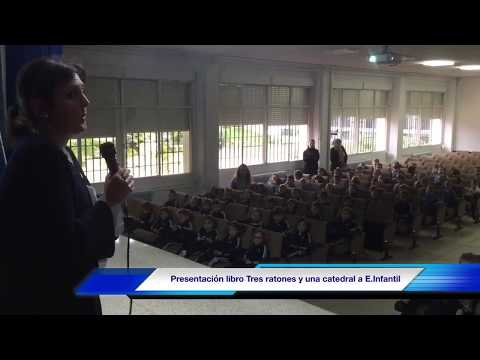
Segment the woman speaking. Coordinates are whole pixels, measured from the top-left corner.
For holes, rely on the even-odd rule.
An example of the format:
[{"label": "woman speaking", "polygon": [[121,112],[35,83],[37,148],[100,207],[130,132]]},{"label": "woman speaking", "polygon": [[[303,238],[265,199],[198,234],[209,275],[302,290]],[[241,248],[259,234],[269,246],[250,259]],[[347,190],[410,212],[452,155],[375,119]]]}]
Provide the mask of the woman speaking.
[{"label": "woman speaking", "polygon": [[17,79],[17,93],[22,112],[31,126],[31,134],[18,143],[11,157],[0,184],[0,289],[0,312],[10,314],[101,314],[100,297],[82,298],[75,296],[75,289],[98,265],[99,260],[113,256],[116,236],[115,216],[121,204],[133,189],[133,180],[127,169],[121,169],[115,174],[106,176],[103,199],[96,201],[96,195],[73,153],[66,145],[69,139],[87,129],[86,119],[89,102],[85,92],[85,73],[80,67],[67,65],[59,61],[44,58],[34,61],[23,68]]}]

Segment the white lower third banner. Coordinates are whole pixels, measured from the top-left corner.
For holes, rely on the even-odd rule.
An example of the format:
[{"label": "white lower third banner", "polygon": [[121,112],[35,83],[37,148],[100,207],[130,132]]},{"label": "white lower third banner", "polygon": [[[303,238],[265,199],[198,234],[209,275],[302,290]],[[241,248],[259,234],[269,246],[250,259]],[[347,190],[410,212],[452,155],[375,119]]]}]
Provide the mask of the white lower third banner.
[{"label": "white lower third banner", "polygon": [[357,267],[355,268],[208,268],[163,268],[157,269],[135,289],[140,292],[177,291],[317,291],[403,291],[423,269],[422,267],[414,268],[365,268]]}]

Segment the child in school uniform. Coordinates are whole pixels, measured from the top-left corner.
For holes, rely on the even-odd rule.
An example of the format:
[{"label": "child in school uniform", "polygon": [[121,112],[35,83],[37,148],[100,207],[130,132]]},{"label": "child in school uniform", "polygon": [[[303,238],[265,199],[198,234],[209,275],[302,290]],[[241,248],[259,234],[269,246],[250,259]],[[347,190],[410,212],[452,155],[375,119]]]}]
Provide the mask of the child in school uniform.
[{"label": "child in school uniform", "polygon": [[167,249],[174,245],[180,249],[176,253],[188,248],[194,239],[195,235],[192,222],[193,214],[190,210],[186,209],[179,209],[177,212],[177,219],[174,223],[172,227],[171,235],[171,239],[162,249]]},{"label": "child in school uniform", "polygon": [[210,215],[210,214],[212,210],[212,200],[208,199],[203,199],[201,202],[200,214],[205,216]]},{"label": "child in school uniform", "polygon": [[201,208],[201,199],[197,196],[193,196],[187,205],[184,206],[184,208],[193,212],[200,212]]},{"label": "child in school uniform", "polygon": [[264,232],[260,230],[257,230],[253,232],[252,244],[244,254],[240,265],[255,266],[261,262],[266,260],[269,256],[269,252],[268,247],[266,243],[266,238]]},{"label": "child in school uniform", "polygon": [[203,262],[208,262],[208,266],[211,267],[220,262],[230,262],[234,263],[240,261],[243,254],[241,250],[241,237],[244,229],[238,222],[231,222],[228,226],[228,231],[225,237],[220,240],[218,239],[214,241],[210,249],[203,257]]},{"label": "child in school uniform", "polygon": [[257,208],[253,208],[251,211],[250,217],[244,221],[243,222],[250,225],[250,226],[257,227],[263,227],[262,214],[261,210]]},{"label": "child in school uniform", "polygon": [[171,189],[168,194],[168,200],[162,205],[165,207],[176,207],[177,205],[177,194],[175,190]]},{"label": "child in school uniform", "polygon": [[401,220],[405,221],[412,230],[412,226],[413,228],[414,212],[413,205],[409,197],[409,193],[404,187],[398,194],[398,196],[394,203],[394,218],[396,225],[397,229]]},{"label": "child in school uniform", "polygon": [[288,229],[288,224],[285,219],[285,215],[281,208],[277,206],[273,211],[271,215],[271,221],[268,230],[281,233],[285,233]]},{"label": "child in school uniform", "polygon": [[301,219],[297,224],[295,228],[287,234],[286,241],[287,244],[286,255],[288,258],[296,256],[305,256],[310,254],[312,249],[312,242],[308,224],[305,219]]},{"label": "child in school uniform", "polygon": [[294,188],[296,187],[295,178],[293,175],[289,175],[287,178],[287,182],[286,180],[285,185],[289,188]]},{"label": "child in school uniform", "polygon": [[208,252],[209,250],[217,240],[217,224],[213,217],[207,216],[205,219],[203,224],[197,234],[195,241],[191,242],[189,246],[182,251],[181,256],[185,256],[189,257],[193,260],[196,261],[201,258],[204,254]]},{"label": "child in school uniform", "polygon": [[222,208],[222,204],[218,201],[214,201],[212,208],[212,210],[210,214],[212,217],[225,220],[226,219],[226,215]]},{"label": "child in school uniform", "polygon": [[343,239],[347,242],[347,254],[351,254],[352,250],[352,243],[355,233],[360,231],[359,227],[353,219],[353,211],[351,207],[343,207],[340,212],[337,218],[333,221],[327,224],[327,242],[334,242]]},{"label": "child in school uniform", "polygon": [[158,216],[155,222],[152,227],[153,232],[158,235],[156,241],[156,242],[159,247],[163,247],[167,243],[170,241],[170,235],[174,226],[174,222],[170,215],[169,210],[165,207],[161,207],[158,212]]},{"label": "child in school uniform", "polygon": [[291,197],[291,193],[288,187],[284,184],[283,184],[279,186],[278,195],[278,196],[286,199],[290,199]]}]

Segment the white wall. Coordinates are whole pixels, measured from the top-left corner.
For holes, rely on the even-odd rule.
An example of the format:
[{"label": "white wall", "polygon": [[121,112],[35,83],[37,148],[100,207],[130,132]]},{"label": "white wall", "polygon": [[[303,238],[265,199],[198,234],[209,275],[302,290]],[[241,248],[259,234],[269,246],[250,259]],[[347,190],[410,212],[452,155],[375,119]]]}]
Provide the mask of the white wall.
[{"label": "white wall", "polygon": [[468,77],[459,80],[457,88],[457,101],[456,122],[454,132],[454,149],[461,151],[480,151],[480,77]]}]

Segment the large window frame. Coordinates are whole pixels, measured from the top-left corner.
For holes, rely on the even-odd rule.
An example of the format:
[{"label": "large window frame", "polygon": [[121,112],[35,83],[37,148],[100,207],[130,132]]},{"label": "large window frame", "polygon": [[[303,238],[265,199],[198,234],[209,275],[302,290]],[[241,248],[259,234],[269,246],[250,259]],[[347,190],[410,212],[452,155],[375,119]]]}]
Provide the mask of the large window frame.
[{"label": "large window frame", "polygon": [[[115,132],[106,136],[92,136],[81,134],[77,137],[71,139],[68,144],[75,148],[75,153],[85,173],[92,183],[98,183],[103,182],[107,172],[103,159],[100,165],[100,170],[87,166],[85,157],[87,144],[92,141],[96,143],[96,147],[90,151],[95,154],[94,159],[98,160],[98,144],[105,141],[113,141],[116,145],[118,162],[122,166],[131,167],[132,175],[137,178],[176,175],[182,175],[191,173],[191,127],[193,112],[193,82],[180,82],[157,79],[144,79],[101,77],[93,77],[88,79],[104,80],[113,81],[118,92],[118,98],[115,104],[103,104],[95,105],[95,99],[91,99],[89,110],[97,111],[106,110],[115,112]],[[156,111],[161,116],[171,111],[184,111],[187,118],[186,129],[175,129],[171,127],[162,129],[162,119],[158,117],[158,127],[132,130],[127,127],[127,111]],[[155,104],[143,105],[130,105],[125,102],[125,84],[129,81],[143,81],[155,83],[154,92],[148,95],[156,98]],[[186,100],[184,104],[162,104],[161,91],[163,85],[172,83],[180,83],[186,86]],[[136,151],[135,156],[132,146],[136,137]],[[101,180],[95,172],[101,171]],[[175,142],[175,138],[182,139]],[[87,81],[87,92],[89,90]]]},{"label": "large window frame", "polygon": [[[303,86],[285,86],[221,83],[219,90],[220,94],[223,86],[232,88],[233,93],[237,87],[238,94],[232,96],[238,100],[224,100],[220,95],[219,108],[220,117],[219,126],[219,169],[223,170],[237,168],[242,162],[249,166],[299,161],[308,143],[312,112],[311,87]],[[264,100],[259,103],[245,101],[248,88],[262,89]],[[274,91],[279,90],[289,93],[283,102],[276,101]],[[284,114],[284,121],[280,123],[271,123],[276,111]],[[259,121],[252,123],[247,114],[256,111],[263,114],[258,117]],[[293,98],[296,91],[297,95],[303,92],[303,104],[295,103]],[[296,112],[303,112],[304,121],[297,122],[293,121]],[[230,142],[229,147],[223,145]],[[248,147],[254,150],[247,151]]]},{"label": "large window frame", "polygon": [[445,96],[444,92],[424,91],[407,91],[407,108],[402,129],[402,148],[405,149],[418,147],[442,145],[443,130],[445,115],[444,100]]},{"label": "large window frame", "polygon": [[331,95],[330,138],[332,142],[337,138],[341,139],[344,146],[349,155],[366,155],[378,152],[382,152],[386,151],[387,143],[387,132],[390,113],[390,91],[385,90],[369,89],[331,88]]}]

